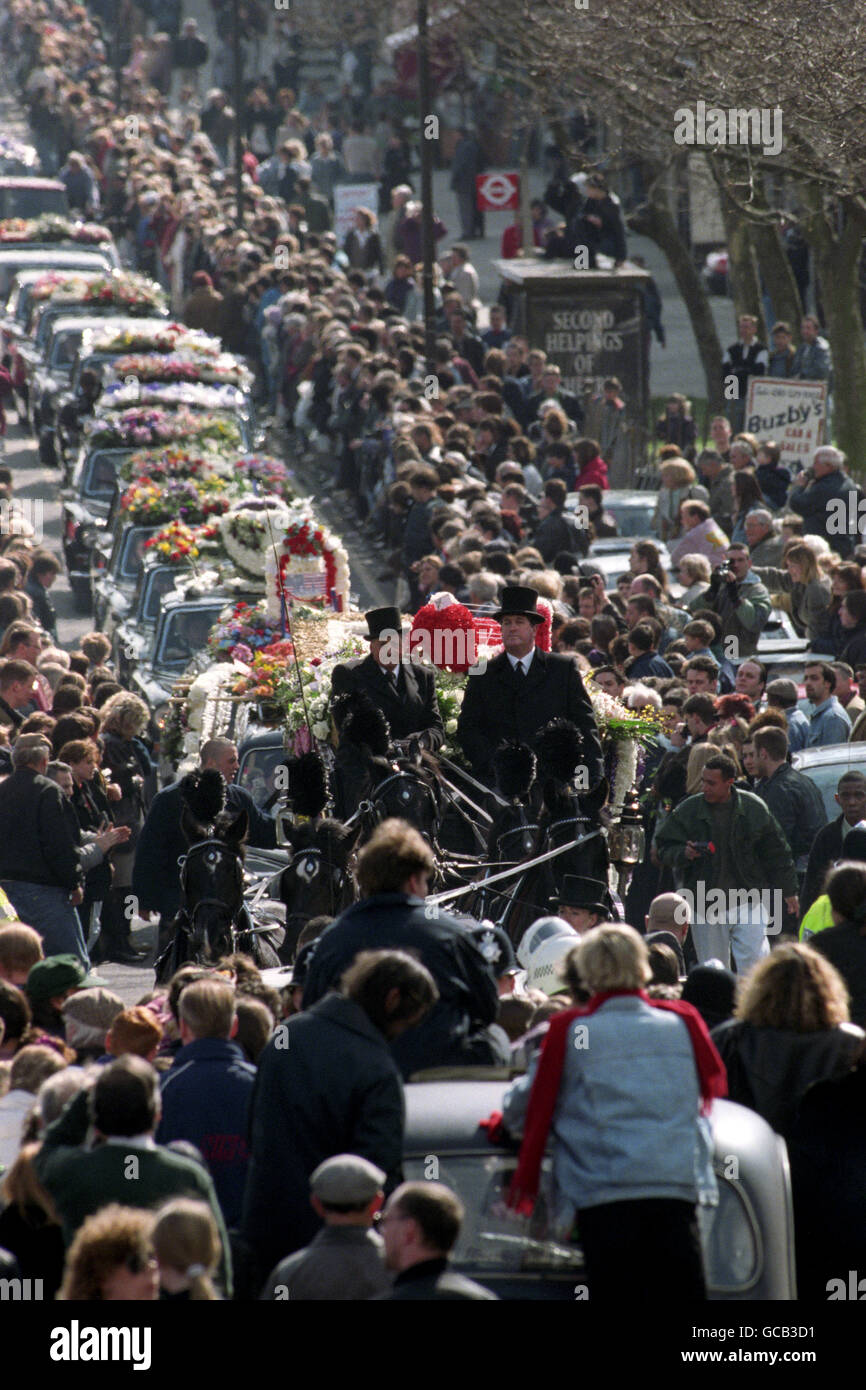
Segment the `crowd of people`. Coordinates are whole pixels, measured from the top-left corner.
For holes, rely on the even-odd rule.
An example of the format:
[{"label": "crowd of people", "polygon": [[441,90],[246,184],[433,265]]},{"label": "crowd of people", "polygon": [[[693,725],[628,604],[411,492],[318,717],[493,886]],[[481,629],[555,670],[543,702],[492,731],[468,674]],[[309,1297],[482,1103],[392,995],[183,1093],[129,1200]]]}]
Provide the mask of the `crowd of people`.
[{"label": "crowd of people", "polygon": [[[839,778],[833,822],[813,781],[790,765],[793,751],[866,740],[866,545],[840,515],[860,496],[841,452],[828,443],[793,477],[777,445],[741,432],[742,415],[714,418],[703,448],[684,396],[672,395],[657,426],[659,484],[654,535],[632,543],[628,572],[609,588],[592,547],[618,529],[604,502],[624,403],[615,377],[588,403],[569,392],[543,350],[509,329],[507,302],[483,308],[469,244],[479,229],[468,191],[483,161],[471,130],[462,130],[451,173],[463,227],[437,267],[435,372],[426,361],[420,290],[420,204],[395,114],[352,49],[333,99],[303,82],[290,28],[270,68],[263,61],[259,4],[244,8],[244,222],[237,230],[229,159],[233,120],[224,89],[200,93],[208,47],[177,4],[133,4],[61,12],[54,0],[9,0],[1,31],[46,170],[59,172],[74,210],[107,221],[128,263],[160,280],[187,324],[213,332],[255,367],[265,419],[379,550],[396,606],[367,614],[371,657],[341,669],[345,687],[400,699],[399,737],[439,748],[443,732],[432,693],[384,655],[381,634],[442,592],[501,624],[504,651],[468,690],[455,734],[472,775],[492,791],[497,748],[564,717],[579,725],[593,789],[608,770],[583,680],[657,721],[638,768],[646,851],[621,904],[607,883],[574,875],[515,947],[501,929],[425,907],[435,863],[428,843],[406,822],[386,820],[358,854],[358,903],[303,926],[289,981],[271,984],[245,955],[185,968],[129,1006],[92,971],[102,960],[139,966],[128,911],[159,916],[163,943],[180,902],[181,804],[177,786],[157,791],[145,703],[119,683],[100,632],[63,651],[49,594],[60,564],[20,526],[0,540],[0,1180],[0,1270],[43,1281],[45,1296],[71,1300],[492,1299],[493,1293],[451,1268],[466,1212],[446,1184],[404,1173],[405,1081],[429,1067],[496,1064],[518,1072],[488,1133],[518,1157],[508,1201],[518,1217],[534,1210],[546,1143],[554,1157],[548,1231],[570,1240],[576,1221],[593,1299],[610,1302],[659,1279],[683,1300],[706,1298],[696,1210],[716,1197],[708,1117],[724,1094],[754,1110],[787,1140],[791,1156],[801,1297],[824,1298],[827,1280],[863,1259],[858,1102],[866,1024],[866,775],[852,768]],[[601,176],[547,191],[564,225],[534,207],[538,249],[576,236],[620,263],[627,256],[621,213]],[[809,643],[803,711],[794,679],[770,679],[757,645],[776,608]],[[229,808],[250,818],[249,844],[274,847],[275,824],[235,782],[237,746],[214,738],[200,749],[200,767],[224,778]],[[334,191],[342,180],[378,182],[379,208],[359,208],[341,245],[334,231]],[[830,380],[816,322],[804,346],[772,374]],[[743,385],[770,362],[746,325],[726,364]],[[534,645],[542,598],[551,607],[550,652]],[[826,1184],[828,1153],[841,1162],[839,1182]],[[223,40],[231,7],[213,3]]]}]

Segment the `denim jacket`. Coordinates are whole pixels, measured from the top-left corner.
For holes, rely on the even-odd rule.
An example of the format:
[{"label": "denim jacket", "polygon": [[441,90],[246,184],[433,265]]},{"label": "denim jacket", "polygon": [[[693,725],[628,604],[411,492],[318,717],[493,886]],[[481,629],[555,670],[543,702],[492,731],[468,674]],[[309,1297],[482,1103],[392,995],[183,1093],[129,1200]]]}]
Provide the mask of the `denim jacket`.
[{"label": "denim jacket", "polygon": [[[717,1197],[709,1122],[699,1114],[699,1084],[690,1036],[683,1020],[632,995],[610,998],[591,1015],[576,1019],[569,1029],[563,1073],[553,1119],[553,1208],[555,1224],[564,1229],[577,1210],[620,1200],[663,1198],[715,1204]],[[513,1134],[522,1134],[535,1067],[512,1084],[503,1102],[504,1123]]]}]

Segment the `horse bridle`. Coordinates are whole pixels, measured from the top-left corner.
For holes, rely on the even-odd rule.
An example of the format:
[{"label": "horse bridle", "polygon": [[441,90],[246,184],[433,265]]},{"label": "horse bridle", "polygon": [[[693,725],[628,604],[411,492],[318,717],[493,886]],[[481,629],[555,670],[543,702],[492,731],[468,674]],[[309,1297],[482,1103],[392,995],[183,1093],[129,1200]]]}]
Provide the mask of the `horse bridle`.
[{"label": "horse bridle", "polygon": [[[188,860],[195,851],[197,858],[199,851],[217,850],[217,861],[224,856],[233,858],[236,874],[238,887],[243,898],[243,874],[240,855],[230,850],[224,841],[212,837],[193,844],[184,856],[179,857],[180,879],[182,898],[186,900],[187,888]],[[226,912],[231,911],[223,898],[203,897],[197,900],[191,909],[184,903],[186,915],[189,920],[189,925],[182,921],[180,925],[189,937],[195,934],[196,915],[202,907],[217,907]],[[230,924],[234,927],[233,916]]]},{"label": "horse bridle", "polygon": [[[294,857],[288,867],[296,870],[296,874],[303,879],[306,883],[310,883],[319,876],[320,871],[325,867],[321,846],[311,846],[302,850]],[[331,912],[335,911],[337,890],[334,871],[340,868],[330,859],[327,866],[331,869],[327,876]],[[309,874],[300,873],[298,867],[299,862],[311,856],[318,861],[315,871]]]}]

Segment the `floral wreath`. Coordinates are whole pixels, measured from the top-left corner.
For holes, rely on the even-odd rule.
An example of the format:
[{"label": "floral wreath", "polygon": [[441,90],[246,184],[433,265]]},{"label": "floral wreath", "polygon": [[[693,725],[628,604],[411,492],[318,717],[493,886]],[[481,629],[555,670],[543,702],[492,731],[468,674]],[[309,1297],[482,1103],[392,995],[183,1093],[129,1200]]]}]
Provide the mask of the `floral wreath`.
[{"label": "floral wreath", "polygon": [[272,548],[272,540],[284,531],[288,517],[288,511],[281,499],[272,495],[266,494],[260,497],[248,496],[235,503],[222,519],[220,525],[222,542],[227,554],[242,571],[260,578],[265,576],[269,552]]},{"label": "floral wreath", "polygon": [[[347,610],[349,595],[349,573],[348,556],[339,539],[307,512],[303,512],[292,518],[277,549],[276,561],[269,552],[267,568],[268,593],[275,612],[281,612],[284,596],[287,602],[297,599],[329,605],[339,613]],[[307,562],[312,557],[322,561],[322,576],[313,575]],[[303,585],[293,576],[301,576],[305,577]]]}]

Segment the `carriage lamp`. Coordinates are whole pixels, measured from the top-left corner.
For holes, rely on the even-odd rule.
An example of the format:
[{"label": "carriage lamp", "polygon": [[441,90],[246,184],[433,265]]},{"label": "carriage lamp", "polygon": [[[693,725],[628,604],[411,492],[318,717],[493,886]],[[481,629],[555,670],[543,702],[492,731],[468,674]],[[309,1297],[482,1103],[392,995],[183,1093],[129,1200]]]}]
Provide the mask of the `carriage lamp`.
[{"label": "carriage lamp", "polygon": [[621,896],[625,890],[634,867],[643,860],[646,842],[643,820],[636,788],[633,786],[625,798],[622,811],[618,819],[610,828],[608,836],[610,856],[618,871],[620,884],[619,891]]}]

